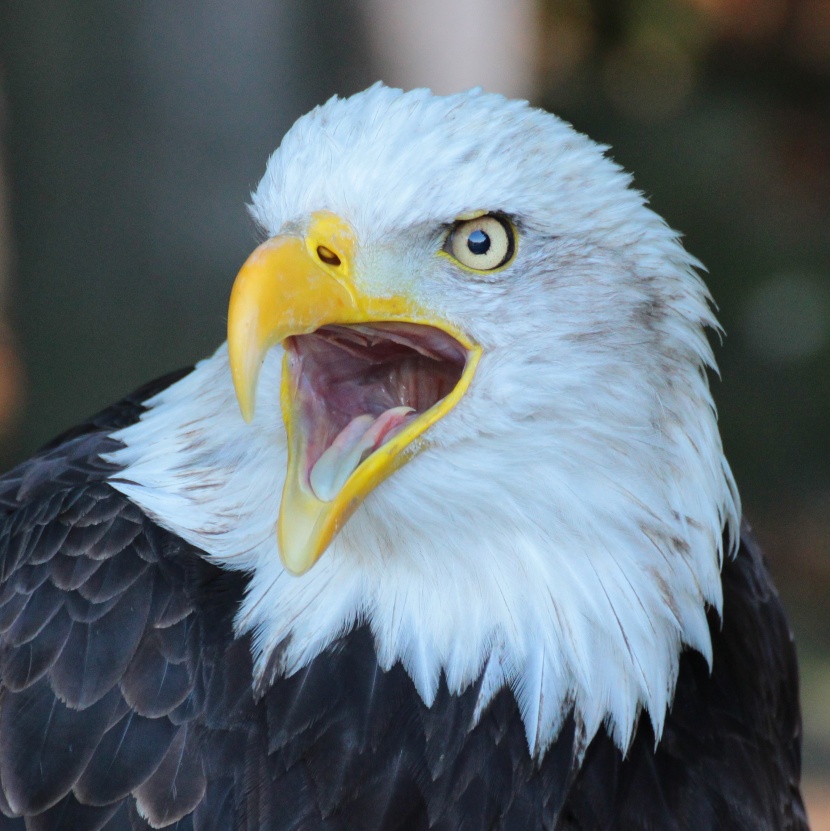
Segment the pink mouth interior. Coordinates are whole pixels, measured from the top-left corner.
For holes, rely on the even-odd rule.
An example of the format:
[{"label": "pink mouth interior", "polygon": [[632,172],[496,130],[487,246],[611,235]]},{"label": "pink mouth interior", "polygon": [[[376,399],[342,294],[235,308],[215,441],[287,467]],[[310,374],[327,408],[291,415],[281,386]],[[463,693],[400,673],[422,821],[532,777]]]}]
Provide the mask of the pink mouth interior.
[{"label": "pink mouth interior", "polygon": [[304,442],[307,481],[319,499],[331,501],[360,462],[399,432],[410,422],[449,394],[461,379],[468,353],[453,337],[434,327],[407,323],[378,323],[374,324],[325,326],[311,334],[290,337],[285,342]]}]

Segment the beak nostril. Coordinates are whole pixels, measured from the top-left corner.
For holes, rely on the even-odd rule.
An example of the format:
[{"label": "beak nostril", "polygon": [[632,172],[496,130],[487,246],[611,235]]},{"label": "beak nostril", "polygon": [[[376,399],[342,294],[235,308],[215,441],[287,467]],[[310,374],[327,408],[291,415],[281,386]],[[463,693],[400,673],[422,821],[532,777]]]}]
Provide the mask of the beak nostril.
[{"label": "beak nostril", "polygon": [[320,260],[325,263],[332,266],[338,266],[342,263],[340,257],[333,251],[327,247],[322,245],[318,245],[316,252]]}]

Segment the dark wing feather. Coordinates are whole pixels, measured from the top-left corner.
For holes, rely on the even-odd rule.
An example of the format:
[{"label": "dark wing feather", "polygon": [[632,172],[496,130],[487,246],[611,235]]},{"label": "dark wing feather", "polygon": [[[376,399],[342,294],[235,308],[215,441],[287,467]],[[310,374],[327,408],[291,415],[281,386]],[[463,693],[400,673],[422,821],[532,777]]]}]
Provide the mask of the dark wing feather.
[{"label": "dark wing feather", "polygon": [[129,828],[124,822],[126,818],[125,812],[121,811],[118,818],[114,820],[114,815],[119,812],[120,804],[116,803],[102,807],[82,805],[70,794],[49,809],[35,816],[27,819],[27,828],[31,831],[67,831],[71,829],[84,829],[90,831],[98,831],[105,826],[111,831],[118,827]]},{"label": "dark wing feather", "polygon": [[206,789],[206,779],[200,751],[192,735],[193,728],[185,724],[176,734],[165,755],[152,774],[135,792],[139,812],[155,827],[163,827],[181,819],[192,812],[203,799]]},{"label": "dark wing feather", "polygon": [[37,638],[23,644],[7,654],[2,666],[2,686],[11,691],[18,692],[30,686],[52,667],[58,658],[71,632],[72,627],[71,622],[64,610],[60,610],[39,632]]},{"label": "dark wing feather", "polygon": [[26,815],[39,813],[51,807],[68,793],[88,764],[111,722],[120,702],[117,690],[111,690],[109,694],[80,713],[68,707],[57,699],[45,677],[21,692],[5,694],[0,707],[0,773],[6,798],[14,813]]}]

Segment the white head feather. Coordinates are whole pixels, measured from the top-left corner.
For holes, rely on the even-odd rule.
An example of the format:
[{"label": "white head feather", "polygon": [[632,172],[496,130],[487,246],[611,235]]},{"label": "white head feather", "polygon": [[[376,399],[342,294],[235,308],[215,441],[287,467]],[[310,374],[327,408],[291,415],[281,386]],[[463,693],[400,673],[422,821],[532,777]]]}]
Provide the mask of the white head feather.
[{"label": "white head feather", "polygon": [[[724,527],[734,542],[741,508],[722,448],[705,370],[715,364],[703,329],[717,327],[694,260],[600,147],[552,115],[478,90],[441,99],[424,90],[404,93],[378,85],[347,100],[333,99],[296,122],[274,154],[253,199],[252,213],[269,236],[299,225],[314,211],[330,210],[352,224],[360,246],[356,271],[368,290],[406,292],[456,323],[485,348],[474,382],[457,406],[427,432],[430,446],[372,492],[313,569],[298,579],[282,571],[274,531],[286,466],[285,437],[278,406],[279,346],[265,360],[254,424],[243,423],[235,401],[224,346],[190,375],[155,398],[140,422],[116,435],[127,445],[112,458],[126,467],[113,484],[169,528],[225,567],[252,571],[250,589],[236,619],[238,632],[253,631],[257,672],[264,672],[275,646],[286,643],[276,674],[295,672],[360,621],[370,624],[383,668],[401,661],[427,705],[433,701],[442,672],[452,692],[461,692],[485,672],[477,712],[506,684],[520,705],[531,753],[543,755],[572,707],[586,744],[603,722],[621,749],[628,745],[641,708],[646,708],[659,738],[685,644],[712,660],[706,606],[720,610]],[[482,281],[437,255],[447,223],[472,210],[499,211],[514,218],[520,236],[512,265]]]}]

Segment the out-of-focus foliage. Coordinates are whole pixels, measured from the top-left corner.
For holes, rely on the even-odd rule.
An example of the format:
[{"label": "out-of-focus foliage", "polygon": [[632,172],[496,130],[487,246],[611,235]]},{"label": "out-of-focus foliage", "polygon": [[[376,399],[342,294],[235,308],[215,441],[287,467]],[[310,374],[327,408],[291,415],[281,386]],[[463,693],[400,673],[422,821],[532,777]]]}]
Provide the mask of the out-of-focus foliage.
[{"label": "out-of-focus foliage", "polygon": [[612,157],[636,174],[636,181],[659,213],[684,233],[687,246],[703,262],[727,337],[717,352],[724,383],[713,383],[726,447],[743,496],[745,512],[767,550],[796,629],[803,669],[807,763],[830,771],[830,555],[830,3],[815,0],[546,0],[540,64],[545,105],[611,148]]}]

